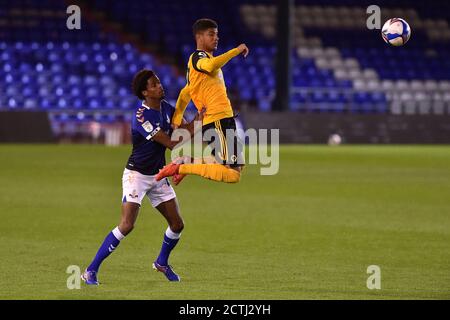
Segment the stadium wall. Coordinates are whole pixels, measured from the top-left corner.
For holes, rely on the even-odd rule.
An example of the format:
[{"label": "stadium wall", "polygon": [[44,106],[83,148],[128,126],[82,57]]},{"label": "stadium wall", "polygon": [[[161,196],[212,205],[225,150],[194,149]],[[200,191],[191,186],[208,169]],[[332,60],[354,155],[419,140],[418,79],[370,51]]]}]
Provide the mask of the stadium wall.
[{"label": "stadium wall", "polygon": [[450,117],[439,115],[393,115],[361,114],[309,114],[290,112],[265,113],[261,112],[247,112],[243,114],[246,128],[269,128],[280,129],[280,143],[315,143],[320,144],[327,143],[331,134],[339,134],[342,138],[344,143],[364,144],[369,143],[392,144],[450,144]]},{"label": "stadium wall", "polygon": [[38,112],[20,111],[8,112],[0,112],[0,143],[55,143],[56,140],[52,132],[51,126],[48,117],[47,112]]}]

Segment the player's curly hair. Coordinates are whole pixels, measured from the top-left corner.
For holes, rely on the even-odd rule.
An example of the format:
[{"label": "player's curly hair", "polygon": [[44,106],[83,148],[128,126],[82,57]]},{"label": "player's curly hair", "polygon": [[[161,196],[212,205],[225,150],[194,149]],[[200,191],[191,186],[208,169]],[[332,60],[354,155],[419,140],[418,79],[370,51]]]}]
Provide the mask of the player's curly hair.
[{"label": "player's curly hair", "polygon": [[203,19],[198,19],[193,25],[193,32],[194,38],[197,33],[202,32],[210,28],[218,28],[218,26],[217,22],[211,19],[205,18],[201,18]]},{"label": "player's curly hair", "polygon": [[155,74],[152,70],[144,69],[138,72],[134,77],[132,81],[132,90],[133,94],[139,98],[140,100],[144,100],[146,98],[142,95],[142,91],[144,91],[147,87],[147,82],[151,77],[155,76]]}]

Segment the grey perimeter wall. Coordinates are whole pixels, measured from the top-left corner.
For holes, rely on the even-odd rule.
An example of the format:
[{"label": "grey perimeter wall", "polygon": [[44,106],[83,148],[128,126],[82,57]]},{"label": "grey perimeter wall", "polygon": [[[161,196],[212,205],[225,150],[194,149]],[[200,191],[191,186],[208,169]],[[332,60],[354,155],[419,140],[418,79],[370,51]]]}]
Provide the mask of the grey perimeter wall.
[{"label": "grey perimeter wall", "polygon": [[48,117],[46,112],[0,112],[0,143],[50,143],[57,142],[53,135]]},{"label": "grey perimeter wall", "polygon": [[259,112],[247,112],[241,115],[246,128],[258,128],[280,129],[280,143],[327,143],[329,136],[335,133],[339,134],[345,143],[373,143],[424,144],[446,144],[450,143],[450,115],[381,115],[347,114],[306,114],[290,112],[267,113]]},{"label": "grey perimeter wall", "polygon": [[[244,128],[267,129],[280,129],[280,143],[313,143],[322,144],[327,142],[330,135],[336,133],[342,137],[344,143],[375,143],[416,144],[450,144],[450,115],[373,115],[351,114],[306,114],[290,112],[274,112],[270,113],[258,112],[245,112],[238,117],[243,120]],[[43,112],[0,112],[0,142],[57,142],[53,135],[47,114]]]}]

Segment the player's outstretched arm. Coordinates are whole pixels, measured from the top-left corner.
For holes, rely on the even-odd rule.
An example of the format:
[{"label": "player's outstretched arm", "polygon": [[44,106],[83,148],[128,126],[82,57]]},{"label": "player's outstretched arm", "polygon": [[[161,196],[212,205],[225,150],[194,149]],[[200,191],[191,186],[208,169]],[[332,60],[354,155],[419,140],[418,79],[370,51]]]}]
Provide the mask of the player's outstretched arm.
[{"label": "player's outstretched arm", "polygon": [[201,70],[210,73],[224,66],[228,61],[242,53],[245,57],[248,55],[249,51],[248,47],[244,44],[242,44],[237,47],[228,51],[223,54],[216,57],[210,58],[209,59],[205,58],[199,59],[197,63],[197,67]]},{"label": "player's outstretched arm", "polygon": [[247,44],[240,44],[237,48],[240,52],[240,53],[244,54],[243,55],[245,59],[249,53],[249,48],[245,45]]},{"label": "player's outstretched arm", "polygon": [[181,125],[184,113],[188,104],[191,99],[188,84],[186,84],[186,86],[180,91],[176,104],[175,111],[172,117],[172,125],[173,129],[175,129]]}]

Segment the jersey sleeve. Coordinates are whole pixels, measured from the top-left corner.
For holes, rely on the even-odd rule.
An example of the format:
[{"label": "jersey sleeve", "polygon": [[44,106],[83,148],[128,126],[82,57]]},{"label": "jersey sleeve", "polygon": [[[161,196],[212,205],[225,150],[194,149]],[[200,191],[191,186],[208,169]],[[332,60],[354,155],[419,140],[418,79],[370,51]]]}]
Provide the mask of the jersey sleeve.
[{"label": "jersey sleeve", "polygon": [[[226,52],[219,56],[210,58],[204,51],[198,51],[194,54],[192,58],[192,62],[194,69],[200,72],[206,73],[210,73],[222,67],[231,59],[236,56],[240,54],[239,49],[235,48]],[[204,55],[205,56],[209,59],[205,59]]]},{"label": "jersey sleeve", "polygon": [[206,73],[207,73],[207,71],[200,68],[199,67],[198,65],[200,60],[203,59],[210,59],[206,52],[201,50],[198,50],[194,52],[192,56],[192,65],[195,70],[199,72]]},{"label": "jersey sleeve", "polygon": [[159,121],[161,120],[156,118],[149,115],[145,115],[144,113],[137,113],[136,116],[137,119],[136,124],[136,130],[143,136],[148,140],[152,139],[157,133],[161,130]]}]

